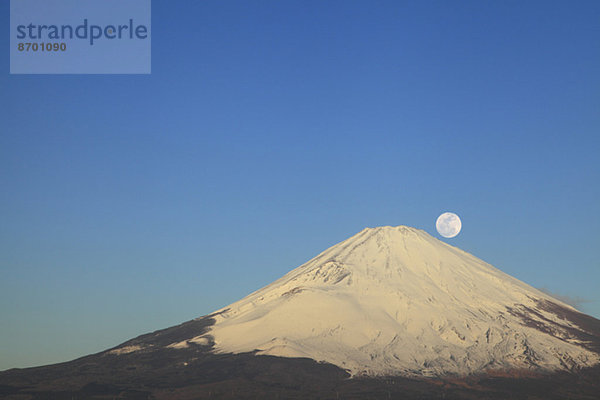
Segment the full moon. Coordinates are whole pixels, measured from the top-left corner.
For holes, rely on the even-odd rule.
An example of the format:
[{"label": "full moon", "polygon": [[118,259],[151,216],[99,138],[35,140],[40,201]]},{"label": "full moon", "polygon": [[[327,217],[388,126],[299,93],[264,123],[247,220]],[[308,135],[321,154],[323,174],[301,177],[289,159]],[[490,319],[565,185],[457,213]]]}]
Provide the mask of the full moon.
[{"label": "full moon", "polygon": [[462,226],[461,220],[456,214],[449,212],[445,212],[438,217],[436,223],[436,229],[440,235],[446,238],[452,238],[456,236],[460,233]]}]

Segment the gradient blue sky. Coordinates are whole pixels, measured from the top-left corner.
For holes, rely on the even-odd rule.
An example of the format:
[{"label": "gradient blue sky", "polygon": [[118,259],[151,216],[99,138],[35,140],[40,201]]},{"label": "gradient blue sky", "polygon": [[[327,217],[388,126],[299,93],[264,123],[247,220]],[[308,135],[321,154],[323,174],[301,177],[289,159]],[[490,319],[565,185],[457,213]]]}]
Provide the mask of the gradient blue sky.
[{"label": "gradient blue sky", "polygon": [[[0,251],[0,370],[63,361],[108,348],[135,336],[201,316],[241,298],[367,226],[408,224],[435,234],[434,221],[443,210],[461,215],[464,231],[449,241],[528,283],[582,301],[581,310],[600,318],[600,72],[600,1],[538,1],[407,2],[391,1],[182,1],[152,1],[152,75],[58,76],[9,76],[8,27],[0,37]],[[9,26],[9,1],[0,2],[0,26]]]}]

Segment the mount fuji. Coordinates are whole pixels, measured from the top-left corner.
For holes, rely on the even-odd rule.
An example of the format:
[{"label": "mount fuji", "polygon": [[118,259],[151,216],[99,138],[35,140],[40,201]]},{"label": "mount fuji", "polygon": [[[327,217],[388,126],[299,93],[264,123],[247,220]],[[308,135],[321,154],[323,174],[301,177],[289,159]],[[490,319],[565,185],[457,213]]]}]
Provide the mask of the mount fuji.
[{"label": "mount fuji", "polygon": [[[424,375],[469,374],[485,370],[510,368],[555,370],[587,367],[600,362],[600,358],[573,331],[581,330],[576,324],[552,312],[556,307],[575,312],[573,308],[509,276],[469,254],[436,239],[421,230],[402,226],[366,229],[329,249],[270,285],[219,311],[214,325],[206,335],[192,340],[213,339],[217,351],[237,353],[258,350],[258,354],[291,357],[305,357],[328,362],[348,370],[354,375]],[[185,341],[172,346],[185,346]]]},{"label": "mount fuji", "polygon": [[600,357],[600,321],[508,275],[472,255],[432,237],[424,231],[406,226],[369,228],[328,249],[271,284],[210,315],[174,327],[141,336],[109,350],[63,364],[0,373],[0,396],[39,399],[71,392],[78,398],[183,398],[368,398],[402,393],[405,398],[528,398],[532,395],[548,398],[597,398]]}]

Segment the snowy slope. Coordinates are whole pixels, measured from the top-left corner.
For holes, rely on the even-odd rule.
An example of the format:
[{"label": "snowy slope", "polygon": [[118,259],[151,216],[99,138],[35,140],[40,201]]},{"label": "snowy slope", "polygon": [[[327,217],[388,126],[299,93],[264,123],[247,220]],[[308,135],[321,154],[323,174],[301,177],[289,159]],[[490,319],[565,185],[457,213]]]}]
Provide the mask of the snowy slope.
[{"label": "snowy slope", "polygon": [[[466,374],[491,369],[570,369],[594,365],[600,361],[598,354],[584,348],[573,332],[580,328],[539,305],[552,304],[577,312],[569,306],[504,273],[470,254],[436,239],[421,230],[403,226],[368,228],[332,247],[273,283],[222,309],[208,335],[214,339],[217,351],[238,353],[256,350],[261,354],[289,357],[306,357],[331,363],[346,369],[355,375],[421,375]],[[185,342],[170,344],[174,348],[187,346]],[[196,341],[207,341],[209,336],[192,338]]]}]

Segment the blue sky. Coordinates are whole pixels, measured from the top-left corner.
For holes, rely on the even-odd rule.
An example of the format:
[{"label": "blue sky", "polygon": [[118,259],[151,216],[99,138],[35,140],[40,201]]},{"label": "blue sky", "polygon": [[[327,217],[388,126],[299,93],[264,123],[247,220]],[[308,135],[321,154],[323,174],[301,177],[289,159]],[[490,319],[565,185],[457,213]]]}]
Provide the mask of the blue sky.
[{"label": "blue sky", "polygon": [[[600,263],[596,254],[600,238],[600,3],[593,1],[404,2],[392,1],[267,1],[255,2],[183,1],[176,3],[154,0],[152,7],[152,75],[9,75],[8,31],[1,34],[0,122],[0,370],[63,361],[111,347],[134,336],[207,314],[248,294],[367,226],[408,224],[435,234],[434,222],[441,212],[452,211],[462,216],[463,232],[448,241],[528,283],[583,302],[579,309],[600,318]],[[8,1],[0,3],[0,25],[9,26]]]}]

